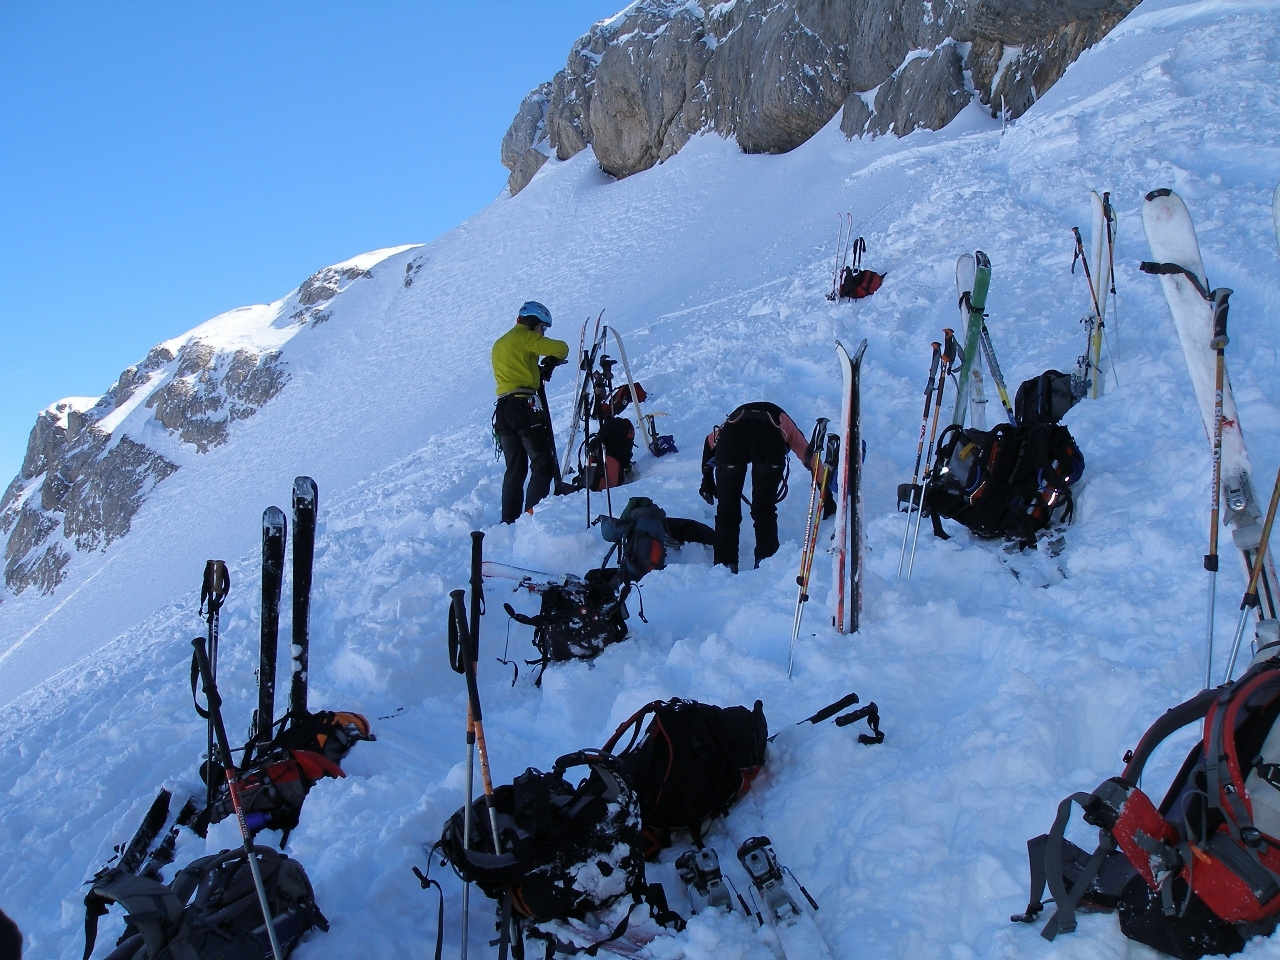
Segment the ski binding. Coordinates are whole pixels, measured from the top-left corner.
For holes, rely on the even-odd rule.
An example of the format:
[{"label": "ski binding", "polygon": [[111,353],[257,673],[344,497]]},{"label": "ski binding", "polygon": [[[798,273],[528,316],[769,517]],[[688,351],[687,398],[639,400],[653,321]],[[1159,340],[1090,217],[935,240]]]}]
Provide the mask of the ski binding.
[{"label": "ski binding", "polygon": [[695,906],[695,913],[699,912],[698,899],[705,902],[708,907],[722,907],[732,912],[732,903],[722,875],[717,854],[712,848],[697,850],[690,850],[680,854],[675,863],[676,871],[691,893],[691,900]]},{"label": "ski binding", "polygon": [[[784,874],[768,837],[757,836],[746,840],[739,849],[737,856],[759,896],[765,902],[775,925],[787,926],[797,922],[804,914],[786,887]],[[801,890],[816,910],[818,906],[802,887]]]}]

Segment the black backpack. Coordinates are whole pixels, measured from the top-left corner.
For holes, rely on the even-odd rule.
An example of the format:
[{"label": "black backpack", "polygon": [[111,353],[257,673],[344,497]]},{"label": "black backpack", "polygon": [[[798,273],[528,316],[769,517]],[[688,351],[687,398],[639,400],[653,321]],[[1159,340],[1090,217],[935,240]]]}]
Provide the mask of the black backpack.
[{"label": "black backpack", "polygon": [[[654,857],[669,841],[669,832],[674,829],[688,830],[700,840],[702,824],[709,818],[724,814],[749,787],[765,760],[769,730],[761,701],[756,701],[754,709],[738,706],[724,708],[683,699],[666,701],[653,701],[640,709],[617,729],[602,749],[611,753],[630,731],[630,739],[617,755],[619,768],[638,792],[648,857]],[[647,728],[642,729],[646,718],[650,718]]]},{"label": "black backpack", "polygon": [[[177,873],[170,884],[128,872],[117,867],[98,873],[86,898],[86,959],[93,951],[99,918],[107,913],[110,903],[120,903],[126,910],[128,924],[108,960],[265,960],[272,952],[254,883],[243,849],[225,851],[196,860]],[[291,953],[306,932],[316,926],[327,932],[329,924],[315,903],[311,882],[298,862],[267,847],[254,847],[276,933],[285,957]]]},{"label": "black backpack", "polygon": [[[639,799],[613,757],[595,750],[583,750],[559,758],[550,774],[529,768],[511,784],[494,788],[492,800],[501,850],[495,852],[486,797],[473,801],[470,845],[463,845],[465,807],[456,811],[445,824],[437,849],[465,882],[475,882],[486,895],[503,905],[502,912],[520,920],[536,937],[535,924],[585,917],[630,896],[633,906],[649,900],[652,915],[662,923],[683,927],[681,919],[667,910],[660,884],[655,891],[646,884]],[[582,765],[591,768],[587,777],[575,786],[564,778],[565,771]],[[626,931],[630,910],[607,939],[614,940]]]},{"label": "black backpack", "polygon": [[539,588],[541,595],[540,612],[535,616],[522,615],[506,603],[503,608],[514,621],[534,627],[533,642],[541,657],[528,663],[541,666],[535,683],[540,685],[542,675],[549,663],[578,659],[592,659],[610,645],[628,637],[626,600],[632,585],[622,581],[615,568],[589,570],[582,580],[573,579],[565,583],[551,583]]},{"label": "black backpack", "polygon": [[619,464],[619,483],[623,483],[633,467],[635,440],[635,427],[628,418],[613,416],[601,422],[597,432],[592,438],[588,453],[587,476],[587,486],[594,491],[603,490],[606,476],[605,467],[605,456],[614,460]]},{"label": "black backpack", "polygon": [[600,517],[601,532],[604,539],[614,544],[606,555],[602,565],[606,565],[616,549],[618,556],[618,572],[624,581],[635,582],[652,570],[665,568],[666,559],[666,513],[646,497],[631,497],[618,518]]},{"label": "black backpack", "polygon": [[1056,370],[1048,370],[1038,376],[1025,381],[1018,388],[1015,398],[1015,418],[1018,425],[1043,424],[1056,424],[1080,398],[1075,391],[1072,377]]},{"label": "black backpack", "polygon": [[1054,424],[1038,424],[1016,427],[1000,423],[992,431],[981,431],[950,425],[938,441],[935,463],[928,477],[924,508],[932,518],[935,536],[948,540],[939,518],[955,519],[981,538],[1008,538],[1029,546],[1035,542],[1035,533],[1055,523],[1069,523],[1074,509],[1070,487],[1080,479],[1085,461],[1067,427]]}]

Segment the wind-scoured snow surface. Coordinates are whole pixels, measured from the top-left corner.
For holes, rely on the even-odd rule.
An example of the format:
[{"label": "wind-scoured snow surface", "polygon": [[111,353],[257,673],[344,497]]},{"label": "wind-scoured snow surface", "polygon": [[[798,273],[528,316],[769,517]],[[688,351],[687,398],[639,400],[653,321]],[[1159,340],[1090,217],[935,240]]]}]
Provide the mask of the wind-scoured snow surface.
[{"label": "wind-scoured snow surface", "polygon": [[[1148,0],[1006,132],[975,107],[942,132],[846,143],[835,124],[791,155],[747,157],[716,137],[700,138],[662,166],[615,184],[584,154],[546,167],[518,198],[503,199],[434,244],[393,254],[335,299],[331,318],[283,346],[291,383],[225,444],[158,486],[127,536],[50,598],[0,606],[7,644],[43,643],[39,669],[4,680],[13,699],[0,712],[0,904],[24,928],[30,957],[80,957],[83,883],[133,831],[159,785],[194,791],[206,731],[192,709],[186,679],[204,559],[223,555],[232,566],[219,673],[233,738],[246,727],[256,691],[259,511],[287,499],[296,473],[318,479],[321,509],[312,613],[312,706],[365,712],[380,738],[351,752],[346,779],[316,786],[287,848],[308,869],[333,930],[300,946],[299,959],[425,956],[435,936],[435,903],[410,873],[463,798],[465,689],[445,655],[447,593],[466,584],[471,530],[484,530],[486,557],[537,569],[583,573],[606,552],[579,495],[550,500],[509,529],[498,524],[500,473],[491,446],[489,348],[526,298],[543,300],[558,318],[552,334],[575,341],[582,318],[606,309],[680,454],[638,461],[640,480],[615,496],[647,495],[673,515],[712,519],[697,493],[701,436],[738,403],[777,401],[803,426],[839,411],[839,370],[832,341],[870,340],[863,373],[868,572],[862,632],[834,634],[827,559],[821,556],[791,681],[785,671],[807,491],[794,463],[791,496],[780,506],[781,552],[734,577],[694,545],[643,581],[645,624],[632,611],[632,638],[589,663],[552,666],[540,688],[494,660],[532,656],[528,628],[507,624],[503,601],[532,612],[533,598],[491,581],[482,629],[481,686],[494,779],[500,783],[578,747],[601,745],[617,724],[650,699],[684,696],[726,705],[762,700],[777,740],[735,828],[763,833],[822,905],[815,922],[837,958],[1154,957],[1122,938],[1113,916],[1089,916],[1053,944],[1007,918],[1026,906],[1026,839],[1049,828],[1059,799],[1120,772],[1122,754],[1165,709],[1199,689],[1203,675],[1210,456],[1187,372],[1157,280],[1142,274],[1141,196],[1157,186],[1177,189],[1194,214],[1211,285],[1233,287],[1228,364],[1263,501],[1280,454],[1279,258],[1268,205],[1280,168],[1280,3]],[[1070,371],[1084,346],[1085,281],[1071,272],[1071,226],[1089,224],[1089,189],[1110,190],[1120,216],[1111,350],[1120,383],[1066,418],[1089,462],[1061,560],[1067,577],[1045,589],[1013,577],[990,544],[922,533],[912,581],[895,578],[903,518],[894,512],[895,486],[911,476],[930,341],[956,322],[955,257],[982,248],[993,260],[989,327],[1010,387],[1050,367]],[[771,958],[769,937],[739,915],[707,915],[648,949],[661,960]],[[839,210],[867,240],[866,265],[889,274],[876,296],[856,304],[828,304]],[[854,728],[789,726],[850,689],[879,704],[887,737],[882,746],[860,746]],[[1244,577],[1224,538],[1218,636],[1229,635]],[[457,956],[461,883],[436,865],[446,896],[446,956]],[[474,892],[471,954],[488,955],[493,905]],[[238,841],[227,821],[204,842],[184,834],[177,864]],[[549,389],[563,444],[573,372],[564,367]],[[1181,743],[1158,753],[1146,786],[1157,795],[1181,759]],[[95,957],[106,956],[122,924],[119,910],[104,922]],[[1257,941],[1248,954],[1280,957],[1280,943]]]}]

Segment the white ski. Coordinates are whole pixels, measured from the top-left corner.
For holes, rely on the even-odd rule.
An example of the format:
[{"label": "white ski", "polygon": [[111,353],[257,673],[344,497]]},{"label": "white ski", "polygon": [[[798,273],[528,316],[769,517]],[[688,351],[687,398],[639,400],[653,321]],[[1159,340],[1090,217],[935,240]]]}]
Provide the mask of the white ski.
[{"label": "white ski", "polygon": [[641,433],[646,447],[652,455],[657,456],[653,441],[650,437],[651,430],[646,429],[647,423],[631,371],[627,355],[621,338],[616,328],[610,326],[605,328],[612,333],[623,367],[632,401],[635,407]]},{"label": "white ski", "polygon": [[[1191,217],[1182,199],[1171,190],[1162,189],[1150,192],[1143,203],[1143,224],[1154,262],[1142,264],[1143,272],[1158,274],[1182,346],[1208,439],[1212,442],[1215,408],[1215,385],[1216,355],[1210,344],[1213,334],[1213,302]],[[1221,471],[1223,522],[1232,528],[1233,538],[1248,571],[1261,538],[1260,514],[1251,477],[1251,469],[1228,375],[1223,374]],[[1259,586],[1260,616],[1267,620],[1277,618],[1276,571],[1270,555],[1266,556]]]},{"label": "white ski", "polygon": [[840,341],[836,340],[836,350],[841,363],[843,392],[841,417],[843,441],[841,447],[837,478],[838,501],[835,522],[835,559],[834,570],[837,599],[834,624],[839,633],[849,633],[858,631],[862,600],[863,570],[863,530],[860,480],[861,476],[862,442],[860,424],[860,366],[868,343],[864,338],[852,358]]},{"label": "white ski", "polygon": [[515,590],[526,589],[532,592],[539,592],[551,585],[566,585],[570,583],[581,582],[580,578],[572,574],[552,574],[493,561],[483,561],[481,567],[481,577],[492,579],[506,579],[516,581]]},{"label": "white ski", "polygon": [[1115,216],[1109,202],[1109,194],[1106,201],[1095,191],[1091,191],[1092,213],[1092,229],[1090,263],[1097,308],[1091,330],[1089,348],[1089,361],[1092,367],[1091,397],[1096,398],[1102,394],[1105,377],[1102,366],[1102,357],[1105,334],[1105,318],[1108,302],[1108,292],[1111,282],[1111,239],[1114,235],[1115,225]]}]

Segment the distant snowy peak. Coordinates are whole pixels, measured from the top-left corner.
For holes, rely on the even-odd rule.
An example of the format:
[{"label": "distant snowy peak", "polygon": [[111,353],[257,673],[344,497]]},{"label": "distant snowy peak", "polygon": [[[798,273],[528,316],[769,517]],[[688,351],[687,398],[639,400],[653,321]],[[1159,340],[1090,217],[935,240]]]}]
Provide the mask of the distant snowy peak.
[{"label": "distant snowy peak", "polygon": [[284,388],[290,378],[283,350],[293,337],[328,320],[344,290],[370,275],[375,264],[403,250],[403,246],[373,252],[321,270],[286,297],[272,304],[242,307],[217,316],[181,336],[153,347],[142,362],[128,367],[101,398],[67,398],[52,405],[38,415],[21,469],[0,499],[0,535],[5,538],[4,587],[16,595],[30,586],[49,594],[64,580],[74,551],[101,550],[129,532],[133,518],[151,490],[193,454],[202,454],[227,442],[236,423],[252,416]]},{"label": "distant snowy peak", "polygon": [[783,153],[803,144],[842,110],[841,129],[847,137],[908,134],[916,128],[940,129],[976,96],[995,116],[1020,117],[1086,48],[1097,42],[1137,5],[1137,0],[1063,0],[1053,4],[1016,0],[730,0],[714,3],[689,0],[639,0],[595,26],[574,44],[564,69],[526,96],[503,141],[501,153],[512,195],[522,190],[551,155],[565,161],[590,145],[605,172],[621,178],[648,168],[678,152],[692,135],[708,129],[735,140],[746,153]]}]

